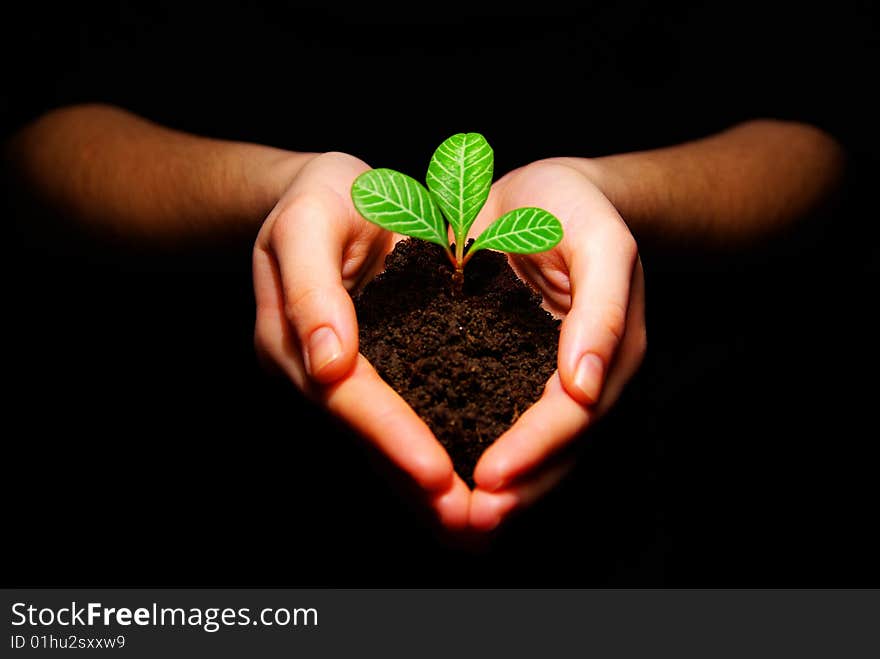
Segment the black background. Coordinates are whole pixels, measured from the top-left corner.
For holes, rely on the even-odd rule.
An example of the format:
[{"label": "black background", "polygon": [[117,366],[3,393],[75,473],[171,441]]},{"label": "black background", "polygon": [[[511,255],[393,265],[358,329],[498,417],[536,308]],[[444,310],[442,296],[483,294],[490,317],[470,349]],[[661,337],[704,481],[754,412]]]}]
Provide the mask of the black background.
[{"label": "black background", "polygon": [[205,6],[138,2],[52,9],[34,6],[4,26],[4,131],[54,106],[83,101],[110,102],[184,131],[302,150],[340,150],[417,176],[438,142],[456,131],[485,133],[495,149],[497,174],[543,156],[593,156],[670,144],[708,134],[742,120],[765,116],[813,122],[837,136],[851,155],[847,182],[834,203],[785,234],[746,251],[674,249],[640,239],[647,280],[649,355],[617,410],[585,439],[579,469],[565,485],[477,552],[442,544],[352,436],[255,366],[249,243],[167,252],[103,247],[21,199],[13,171],[7,176],[6,423],[3,464],[8,585],[200,586],[477,585],[876,585],[877,433],[873,422],[876,390],[877,213],[871,199],[876,172],[877,11],[871,3],[835,4],[833,11],[768,4],[714,4],[712,9],[647,3],[597,3],[576,13],[481,14],[472,10],[322,11],[227,1]]}]

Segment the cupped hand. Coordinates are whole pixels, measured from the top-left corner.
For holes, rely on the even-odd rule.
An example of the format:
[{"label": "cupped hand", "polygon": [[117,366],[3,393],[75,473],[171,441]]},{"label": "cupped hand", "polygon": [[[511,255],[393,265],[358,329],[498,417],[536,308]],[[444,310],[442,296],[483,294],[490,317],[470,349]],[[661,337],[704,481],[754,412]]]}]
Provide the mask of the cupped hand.
[{"label": "cupped hand", "polygon": [[363,220],[354,209],[349,192],[354,178],[370,167],[355,157],[340,153],[326,153],[313,158],[301,168],[262,226],[253,251],[253,274],[256,303],[255,346],[262,361],[284,372],[300,390],[346,422],[410,477],[445,529],[457,530],[467,526],[470,494],[466,484],[454,473],[451,459],[430,430],[405,401],[382,380],[366,359],[358,353],[358,335],[355,311],[349,292],[365,283],[381,270],[387,253],[392,249],[397,236]]},{"label": "cupped hand", "polygon": [[543,294],[545,308],[562,320],[559,343],[558,369],[547,383],[542,397],[484,452],[473,475],[477,486],[471,497],[469,525],[480,532],[493,529],[513,512],[534,502],[562,479],[574,463],[566,450],[578,435],[614,404],[642,361],[646,348],[644,277],[635,240],[615,208],[594,181],[602,180],[589,161],[557,159],[536,162],[507,175],[494,184],[489,201],[475,224],[472,235],[477,235],[488,222],[503,213],[521,206],[537,206],[552,212],[563,223],[564,239],[551,251],[529,255],[510,255],[510,262],[515,271]]}]

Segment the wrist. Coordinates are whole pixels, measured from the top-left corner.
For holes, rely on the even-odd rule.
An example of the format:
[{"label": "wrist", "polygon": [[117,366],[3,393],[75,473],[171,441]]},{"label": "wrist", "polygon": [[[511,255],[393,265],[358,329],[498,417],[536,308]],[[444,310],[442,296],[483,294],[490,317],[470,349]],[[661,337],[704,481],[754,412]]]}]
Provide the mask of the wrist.
[{"label": "wrist", "polygon": [[304,165],[318,154],[295,152],[276,148],[253,145],[243,145],[253,152],[239,162],[244,163],[243,180],[253,196],[255,205],[259,210],[258,214],[262,220],[277,203],[292,183]]},{"label": "wrist", "polygon": [[511,171],[506,174],[493,185],[495,203],[498,205],[498,214],[523,205],[523,190],[541,190],[549,185],[554,185],[560,176],[567,176],[570,181],[573,171],[575,175],[573,180],[582,179],[585,185],[592,186],[614,203],[611,192],[622,188],[622,182],[617,181],[617,173],[597,159],[569,157],[552,157],[534,161]]},{"label": "wrist", "polygon": [[610,158],[554,157],[539,162],[549,162],[564,165],[576,170],[598,189],[616,206],[616,199],[621,199],[625,197],[626,179],[621,173],[620,169],[614,166],[614,161]]},{"label": "wrist", "polygon": [[300,153],[251,143],[212,140],[204,142],[206,150],[204,156],[210,173],[199,177],[201,196],[196,200],[201,218],[210,218],[210,231],[215,235],[251,236],[260,226],[292,182],[300,170],[314,155],[306,153]]},{"label": "wrist", "polygon": [[650,220],[665,204],[664,191],[670,189],[666,180],[667,172],[653,158],[643,153],[631,153],[594,158],[565,158],[553,159],[575,168],[600,190],[616,209],[634,232],[639,230],[641,225],[646,219]]},{"label": "wrist", "polygon": [[553,157],[535,161],[510,172],[497,183],[503,186],[516,178],[522,173],[528,172],[531,168],[540,168],[547,165],[565,166],[578,172],[609,198],[624,186],[624,182],[615,168],[609,166],[608,159],[598,158],[558,157]]}]

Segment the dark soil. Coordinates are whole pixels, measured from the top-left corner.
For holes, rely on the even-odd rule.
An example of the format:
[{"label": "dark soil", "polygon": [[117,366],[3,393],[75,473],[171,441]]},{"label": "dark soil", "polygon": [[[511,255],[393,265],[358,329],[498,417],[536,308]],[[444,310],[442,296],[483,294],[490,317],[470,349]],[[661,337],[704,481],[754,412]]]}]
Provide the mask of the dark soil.
[{"label": "dark soil", "polygon": [[419,240],[404,240],[386,257],[386,270],[354,298],[360,327],[360,349],[381,375],[411,405],[447,449],[459,474],[473,487],[472,472],[482,452],[540,397],[545,383],[556,368],[559,322],[539,306],[542,299],[516,276],[501,253],[486,251],[477,252],[466,267],[463,290],[456,292],[452,279],[452,268],[441,247]]}]

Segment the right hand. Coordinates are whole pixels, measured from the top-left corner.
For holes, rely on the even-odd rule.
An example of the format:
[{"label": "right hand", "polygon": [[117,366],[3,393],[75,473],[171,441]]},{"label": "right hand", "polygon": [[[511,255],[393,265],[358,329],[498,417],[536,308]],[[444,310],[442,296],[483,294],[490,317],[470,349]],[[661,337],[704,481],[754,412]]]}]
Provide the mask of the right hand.
[{"label": "right hand", "polygon": [[261,361],[282,370],[300,390],[342,419],[410,477],[445,529],[457,531],[467,527],[470,492],[460,477],[454,473],[450,457],[415,411],[381,379],[367,360],[358,353],[358,331],[355,310],[349,292],[366,283],[382,270],[385,258],[399,237],[364,220],[356,211],[349,195],[353,179],[370,168],[363,161],[343,153],[327,153],[314,157],[302,167],[260,228],[253,254],[253,273],[256,302],[255,346]]}]

